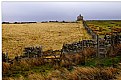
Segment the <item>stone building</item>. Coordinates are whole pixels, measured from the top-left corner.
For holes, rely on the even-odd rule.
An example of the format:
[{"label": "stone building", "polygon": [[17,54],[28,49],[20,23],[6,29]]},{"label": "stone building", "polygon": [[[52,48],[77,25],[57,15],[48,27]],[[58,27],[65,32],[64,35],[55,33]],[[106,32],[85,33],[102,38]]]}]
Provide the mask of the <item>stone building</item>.
[{"label": "stone building", "polygon": [[81,13],[78,17],[77,15],[77,21],[83,20],[83,16],[81,16]]}]

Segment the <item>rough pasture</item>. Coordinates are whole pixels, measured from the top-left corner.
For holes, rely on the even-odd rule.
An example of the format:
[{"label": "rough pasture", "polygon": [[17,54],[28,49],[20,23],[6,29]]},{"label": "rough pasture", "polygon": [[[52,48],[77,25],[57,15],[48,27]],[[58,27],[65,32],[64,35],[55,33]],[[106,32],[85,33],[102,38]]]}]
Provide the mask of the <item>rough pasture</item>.
[{"label": "rough pasture", "polygon": [[8,52],[10,58],[15,57],[17,55],[21,55],[23,50],[26,46],[34,46],[41,45],[43,46],[43,50],[47,50],[51,49],[58,50],[62,48],[63,43],[71,43],[75,41],[78,41],[82,39],[82,35],[83,37],[83,39],[90,39],[90,36],[88,35],[81,22],[79,23],[43,23],[27,24],[2,24],[2,51],[4,52]]},{"label": "rough pasture", "polygon": [[113,32],[121,32],[121,20],[87,20],[86,22],[87,24],[92,30],[98,34],[103,34],[101,35],[107,34],[111,34],[111,30],[112,28]]}]

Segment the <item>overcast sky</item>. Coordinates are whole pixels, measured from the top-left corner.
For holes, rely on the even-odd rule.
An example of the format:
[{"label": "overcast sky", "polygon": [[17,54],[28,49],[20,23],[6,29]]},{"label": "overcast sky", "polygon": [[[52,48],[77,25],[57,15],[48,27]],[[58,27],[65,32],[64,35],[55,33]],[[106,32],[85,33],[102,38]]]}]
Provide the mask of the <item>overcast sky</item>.
[{"label": "overcast sky", "polygon": [[85,20],[92,19],[121,19],[121,2],[4,2],[6,1],[2,2],[2,21],[8,21],[12,22],[19,21],[45,21],[54,20],[63,21],[61,20],[70,21],[75,21],[77,16],[80,14],[82,14],[83,15]]}]

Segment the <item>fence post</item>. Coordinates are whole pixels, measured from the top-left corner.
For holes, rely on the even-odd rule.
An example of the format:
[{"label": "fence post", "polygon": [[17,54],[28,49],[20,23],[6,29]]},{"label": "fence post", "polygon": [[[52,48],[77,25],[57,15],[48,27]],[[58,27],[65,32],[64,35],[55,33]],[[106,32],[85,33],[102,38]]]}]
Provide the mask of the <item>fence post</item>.
[{"label": "fence post", "polygon": [[8,52],[6,52],[6,62],[8,62]]},{"label": "fence post", "polygon": [[95,56],[99,57],[99,36],[98,33],[96,39],[97,37],[97,55]]},{"label": "fence post", "polygon": [[29,55],[29,51],[28,54],[28,59],[30,56]]}]

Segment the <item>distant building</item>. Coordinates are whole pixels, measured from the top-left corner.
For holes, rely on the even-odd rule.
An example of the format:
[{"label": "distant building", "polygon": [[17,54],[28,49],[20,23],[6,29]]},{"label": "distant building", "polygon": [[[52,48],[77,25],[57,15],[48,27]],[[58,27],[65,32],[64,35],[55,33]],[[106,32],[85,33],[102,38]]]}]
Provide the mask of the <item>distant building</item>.
[{"label": "distant building", "polygon": [[77,21],[83,20],[83,16],[81,16],[81,14],[77,17]]}]

